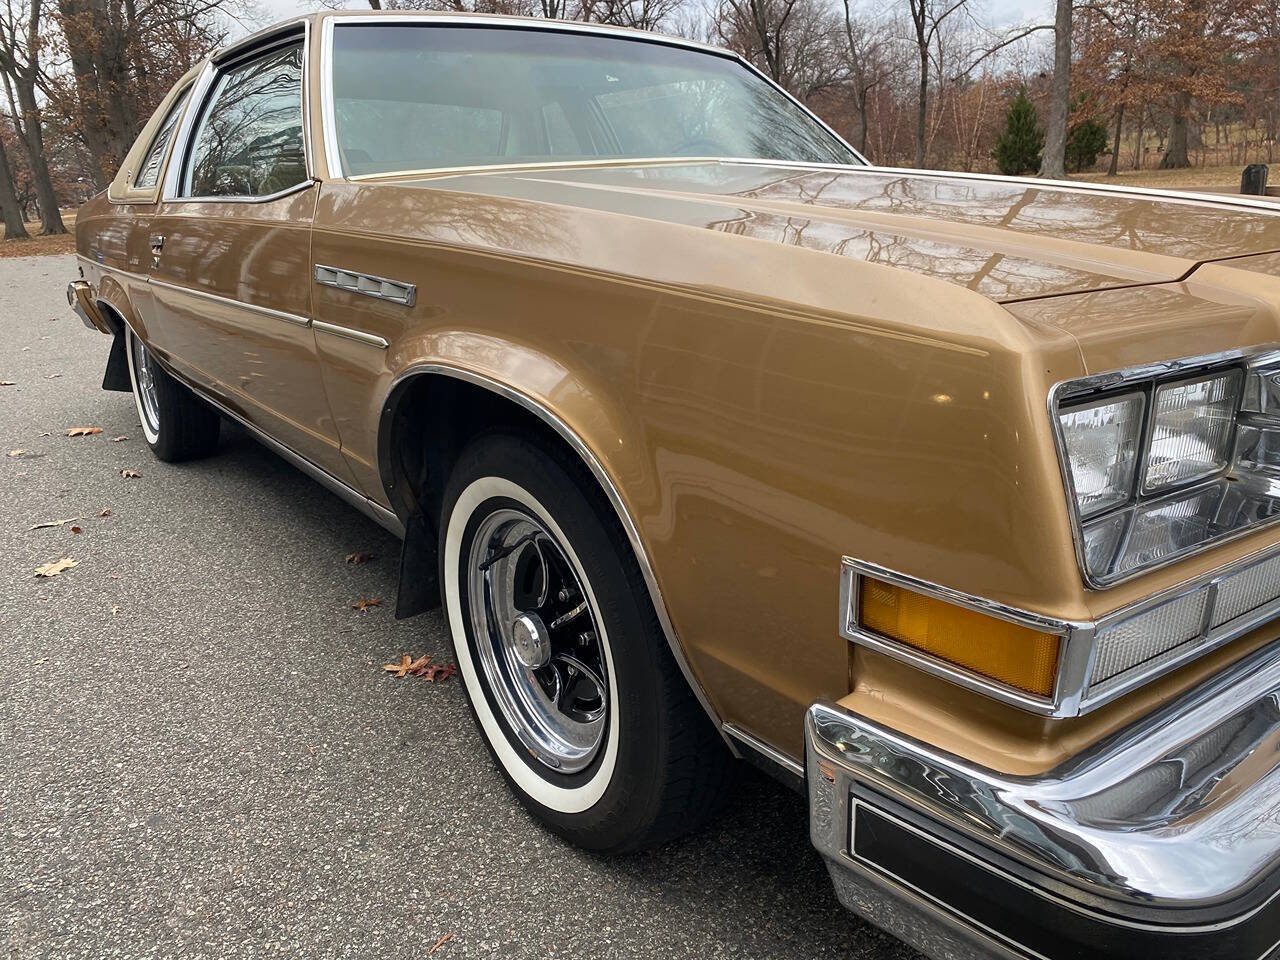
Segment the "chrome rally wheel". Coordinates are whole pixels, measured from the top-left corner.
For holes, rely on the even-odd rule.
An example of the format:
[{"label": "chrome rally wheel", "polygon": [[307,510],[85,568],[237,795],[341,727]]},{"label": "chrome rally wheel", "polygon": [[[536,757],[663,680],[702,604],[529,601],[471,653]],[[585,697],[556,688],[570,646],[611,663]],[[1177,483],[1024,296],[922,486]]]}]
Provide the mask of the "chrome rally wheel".
[{"label": "chrome rally wheel", "polygon": [[130,331],[127,332],[129,356],[129,368],[135,401],[141,426],[149,444],[158,443],[160,432],[160,410],[156,380],[156,368],[149,352],[141,340]]},{"label": "chrome rally wheel", "polygon": [[124,349],[139,422],[146,442],[156,456],[163,461],[182,461],[206,456],[216,448],[222,420],[217,412],[164,369],[144,342],[129,326],[123,325]]},{"label": "chrome rally wheel", "polygon": [[560,774],[578,773],[592,763],[604,740],[610,702],[606,640],[579,573],[564,547],[530,509],[513,501],[510,505],[493,505],[470,538],[467,599],[478,658],[494,700],[511,732],[538,762]]},{"label": "chrome rally wheel", "polygon": [[612,506],[578,455],[546,436],[495,432],[476,437],[459,455],[445,486],[439,529],[440,581],[460,677],[484,743],[517,798],[544,826],[577,845],[603,852],[622,852],[650,846],[697,827],[716,811],[726,791],[732,759],[686,683],[659,624],[634,552]]}]

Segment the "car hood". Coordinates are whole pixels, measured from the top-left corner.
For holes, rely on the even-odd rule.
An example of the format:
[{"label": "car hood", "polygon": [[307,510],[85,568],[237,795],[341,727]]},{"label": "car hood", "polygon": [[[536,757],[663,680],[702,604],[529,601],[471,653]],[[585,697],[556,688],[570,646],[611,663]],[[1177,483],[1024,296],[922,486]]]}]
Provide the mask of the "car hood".
[{"label": "car hood", "polygon": [[1179,280],[1207,261],[1280,250],[1280,213],[1219,201],[1093,187],[1051,185],[1032,180],[859,168],[816,168],[720,161],[510,170],[423,178],[420,186],[594,210],[699,228],[881,264],[966,287],[1000,303]]}]

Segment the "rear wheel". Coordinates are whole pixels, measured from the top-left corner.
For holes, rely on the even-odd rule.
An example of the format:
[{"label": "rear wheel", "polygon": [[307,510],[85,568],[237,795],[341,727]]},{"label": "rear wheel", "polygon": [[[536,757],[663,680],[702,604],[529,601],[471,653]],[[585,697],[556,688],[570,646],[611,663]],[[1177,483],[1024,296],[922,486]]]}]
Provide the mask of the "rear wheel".
[{"label": "rear wheel", "polygon": [[134,399],[145,440],[159,459],[172,462],[198,458],[212,453],[217,444],[221,420],[219,414],[161,368],[143,342],[126,326],[126,351]]},{"label": "rear wheel", "polygon": [[694,698],[668,648],[627,541],[592,478],[570,455],[552,446],[500,433],[479,438],[461,455],[447,486],[441,529],[441,579],[459,668],[478,726],[503,775],[524,805],[552,830],[578,845],[601,851],[619,852],[652,845],[698,826],[719,807],[731,766],[728,752]]}]

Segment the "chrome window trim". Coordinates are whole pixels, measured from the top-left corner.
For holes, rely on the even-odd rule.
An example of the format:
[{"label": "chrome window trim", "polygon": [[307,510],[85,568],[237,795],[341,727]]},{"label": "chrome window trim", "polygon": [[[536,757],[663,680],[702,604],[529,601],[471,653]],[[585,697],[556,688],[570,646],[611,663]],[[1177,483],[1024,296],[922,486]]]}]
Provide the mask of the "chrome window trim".
[{"label": "chrome window trim", "polygon": [[151,285],[205,300],[248,311],[303,327],[311,326],[313,322],[310,318],[230,298],[152,277],[148,279]]},{"label": "chrome window trim", "polygon": [[[303,19],[264,31],[251,42],[242,43],[214,54],[192,86],[187,106],[171,147],[159,203],[268,203],[311,187],[317,183],[310,141],[309,55],[311,32],[310,19]],[[269,52],[274,49],[296,43],[300,38],[302,45],[301,89],[300,93],[305,179],[291,186],[267,195],[183,196],[181,192],[195,128],[202,118],[217,80],[221,74],[243,62]]]},{"label": "chrome window trim", "polygon": [[[1100,394],[1139,384],[1157,386],[1171,379],[1241,363],[1246,369],[1280,361],[1280,344],[1270,343],[1248,348],[1235,349],[1194,357],[1157,362],[1058,382],[1050,389],[1047,399],[1047,409],[1065,496],[1077,565],[1084,583],[1089,589],[1104,590],[1270,527],[1280,521],[1280,516],[1248,526],[1161,561],[1141,567],[1117,578],[1101,581],[1091,575],[1087,566],[1082,519],[1079,515],[1074,485],[1058,413],[1061,408],[1086,399],[1092,394]],[[1144,414],[1140,460],[1136,467],[1135,490],[1145,472],[1153,405],[1148,401]],[[1148,496],[1146,500],[1156,500],[1174,493],[1186,493],[1203,481]]]},{"label": "chrome window trim", "polygon": [[389,345],[388,341],[382,337],[351,328],[318,320],[312,320],[312,326],[314,330],[358,342],[385,350]]},{"label": "chrome window trim", "polygon": [[[676,37],[608,25],[504,16],[476,16],[445,14],[383,14],[383,15],[324,17],[321,37],[322,91],[322,119],[328,177],[335,179],[349,179],[343,171],[336,135],[333,87],[333,42],[335,25],[400,24],[463,26],[476,29],[529,29],[581,35],[596,35],[683,48],[732,60],[745,67],[786,99],[856,159],[858,164],[822,164],[835,169],[857,169],[859,164],[870,168],[870,162],[815,113],[740,55],[716,46]],[[426,172],[434,173],[460,169],[481,170],[512,165],[499,163],[476,165],[466,168],[429,168]],[[390,177],[418,171],[390,171],[364,177]],[[763,161],[794,163],[804,166],[813,166],[800,161]],[[623,160],[627,158],[601,158],[601,161]]]},{"label": "chrome window trim", "polygon": [[[1280,556],[1279,543],[1090,620],[1072,620],[1039,614],[972,595],[845,555],[841,562],[838,623],[840,635],[850,642],[872,649],[931,674],[997,700],[1045,717],[1062,718],[1084,715],[1280,617],[1280,597],[1260,605],[1216,627],[1212,627],[1220,583],[1235,575]],[[1042,698],[983,676],[974,671],[866,630],[858,622],[858,579],[866,575],[988,616],[1063,637],[1053,697]],[[1199,633],[1171,649],[1172,656],[1158,656],[1091,685],[1096,649],[1095,638],[1119,624],[1204,589],[1208,594]]]}]

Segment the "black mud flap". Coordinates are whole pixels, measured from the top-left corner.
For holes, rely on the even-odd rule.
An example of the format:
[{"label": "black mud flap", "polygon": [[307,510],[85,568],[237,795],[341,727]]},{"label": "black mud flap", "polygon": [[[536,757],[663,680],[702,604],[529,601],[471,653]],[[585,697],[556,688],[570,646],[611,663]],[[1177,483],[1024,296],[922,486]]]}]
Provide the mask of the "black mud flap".
[{"label": "black mud flap", "polygon": [[115,333],[102,384],[102,389],[109,391],[132,392],[132,386],[125,349],[125,336],[121,333]]},{"label": "black mud flap", "polygon": [[431,521],[420,511],[416,511],[408,518],[403,543],[395,615],[396,619],[408,618],[442,606],[438,569],[438,544],[437,533]]}]

